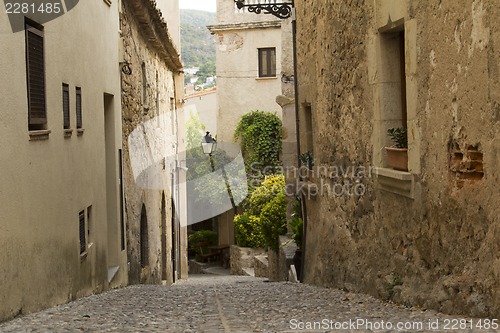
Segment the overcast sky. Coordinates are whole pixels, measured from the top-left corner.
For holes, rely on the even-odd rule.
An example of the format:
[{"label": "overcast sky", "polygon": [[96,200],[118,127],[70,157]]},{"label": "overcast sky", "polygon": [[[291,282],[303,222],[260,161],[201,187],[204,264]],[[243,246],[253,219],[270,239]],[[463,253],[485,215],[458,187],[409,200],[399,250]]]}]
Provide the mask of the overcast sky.
[{"label": "overcast sky", "polygon": [[215,12],[216,10],[216,0],[179,0],[180,8],[183,9],[194,9],[206,11]]}]

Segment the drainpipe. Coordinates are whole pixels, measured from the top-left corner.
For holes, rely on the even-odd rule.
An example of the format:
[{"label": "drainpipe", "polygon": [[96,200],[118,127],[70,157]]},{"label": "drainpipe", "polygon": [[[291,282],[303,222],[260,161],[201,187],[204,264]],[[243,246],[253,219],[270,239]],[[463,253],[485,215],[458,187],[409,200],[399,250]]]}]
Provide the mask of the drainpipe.
[{"label": "drainpipe", "polygon": [[[296,38],[296,11],[294,3],[294,0],[292,0],[293,15],[292,20],[292,49],[293,55],[294,77],[294,90],[295,110],[296,126],[297,158],[297,165],[299,169],[301,165],[300,154],[301,154],[300,135],[299,103],[298,80],[297,55]],[[301,198],[301,207],[303,223],[303,233],[301,261],[301,270],[299,278],[298,276],[300,282],[303,282],[304,272],[304,266],[306,249],[307,231],[307,209],[306,204],[305,197],[302,193]],[[300,178],[300,172],[299,175]]]}]

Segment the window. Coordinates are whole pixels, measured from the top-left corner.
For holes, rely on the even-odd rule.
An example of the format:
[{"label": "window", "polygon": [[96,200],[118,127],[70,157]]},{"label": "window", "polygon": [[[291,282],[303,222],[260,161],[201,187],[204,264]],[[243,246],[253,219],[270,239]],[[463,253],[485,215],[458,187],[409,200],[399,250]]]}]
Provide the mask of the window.
[{"label": "window", "polygon": [[28,130],[41,130],[46,129],[47,120],[46,109],[45,73],[44,58],[44,42],[43,27],[39,25],[27,21],[25,25],[26,30],[26,64],[28,103]]},{"label": "window", "polygon": [[143,110],[143,114],[145,115],[148,113],[149,109],[148,105],[147,104],[147,81],[146,66],[144,62],[143,62],[141,66],[142,76],[142,98]]},{"label": "window", "polygon": [[63,99],[62,97],[63,105],[63,128],[65,129],[69,129],[70,127],[70,109],[69,92],[69,88],[68,84],[63,83],[62,86],[62,93]]},{"label": "window", "polygon": [[80,254],[83,254],[86,250],[86,234],[85,215],[85,211],[83,210],[79,212],[79,232],[80,250]]},{"label": "window", "polygon": [[259,64],[259,77],[276,77],[276,48],[258,48]]},{"label": "window", "polygon": [[312,112],[312,108],[310,104],[308,104],[304,106],[304,121],[305,127],[304,125],[305,131],[305,144],[306,152],[308,152],[312,153],[313,151],[313,127]]},{"label": "window", "polygon": [[[387,146],[393,145],[389,137],[386,133],[388,128],[402,128],[407,129],[407,101],[406,86],[405,53],[405,35],[404,30],[401,26],[402,31],[383,33],[381,37],[383,39],[384,47],[382,51],[384,55],[389,61],[388,65],[390,66],[385,74],[387,80],[385,90],[387,100],[391,100],[392,103],[385,105],[382,114],[385,125],[383,134],[385,134]],[[389,150],[386,154],[386,160],[384,164],[388,167],[408,171],[407,152],[396,152],[396,154],[403,154],[401,164],[397,167],[389,162],[390,158],[394,153]]]},{"label": "window", "polygon": [[76,87],[75,92],[76,90],[76,98],[75,96],[76,104],[76,116],[77,126],[76,124],[77,129],[81,129],[82,127],[82,98],[81,87]]},{"label": "window", "polygon": [[141,213],[140,228],[140,263],[142,268],[148,267],[149,263],[149,255],[148,232],[148,228],[146,208],[144,204],[143,204]]},{"label": "window", "polygon": [[87,225],[86,230],[87,238],[87,242],[89,242],[89,247],[92,240],[91,237],[92,219],[92,205],[91,205],[87,207]]}]

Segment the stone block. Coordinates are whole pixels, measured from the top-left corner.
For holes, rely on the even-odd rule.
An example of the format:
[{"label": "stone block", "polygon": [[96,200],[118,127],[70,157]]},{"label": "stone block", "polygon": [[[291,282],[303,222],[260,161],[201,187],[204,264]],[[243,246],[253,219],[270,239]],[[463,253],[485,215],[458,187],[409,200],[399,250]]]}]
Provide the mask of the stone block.
[{"label": "stone block", "polygon": [[256,277],[268,277],[268,263],[267,256],[264,255],[254,256],[254,272]]},{"label": "stone block", "polygon": [[254,257],[265,253],[264,249],[258,248],[257,249],[244,247],[240,247],[235,245],[231,245],[230,252],[230,261],[231,275],[248,275],[245,271],[246,268],[254,268]]}]

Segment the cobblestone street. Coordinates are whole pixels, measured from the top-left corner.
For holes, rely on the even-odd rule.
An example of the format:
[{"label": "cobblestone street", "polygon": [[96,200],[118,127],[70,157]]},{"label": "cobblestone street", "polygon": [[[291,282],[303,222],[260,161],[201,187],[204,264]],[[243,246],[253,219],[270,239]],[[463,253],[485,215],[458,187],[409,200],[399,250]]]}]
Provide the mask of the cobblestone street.
[{"label": "cobblestone street", "polygon": [[37,313],[20,317],[0,325],[0,332],[187,332],[355,332],[490,332],[498,330],[470,329],[470,324],[476,325],[479,321],[470,319],[460,321],[451,317],[433,312],[406,308],[376,300],[368,296],[300,284],[268,282],[264,279],[248,277],[205,275],[193,275],[186,281],[181,281],[170,287],[154,285],[137,285],[85,298]]}]

